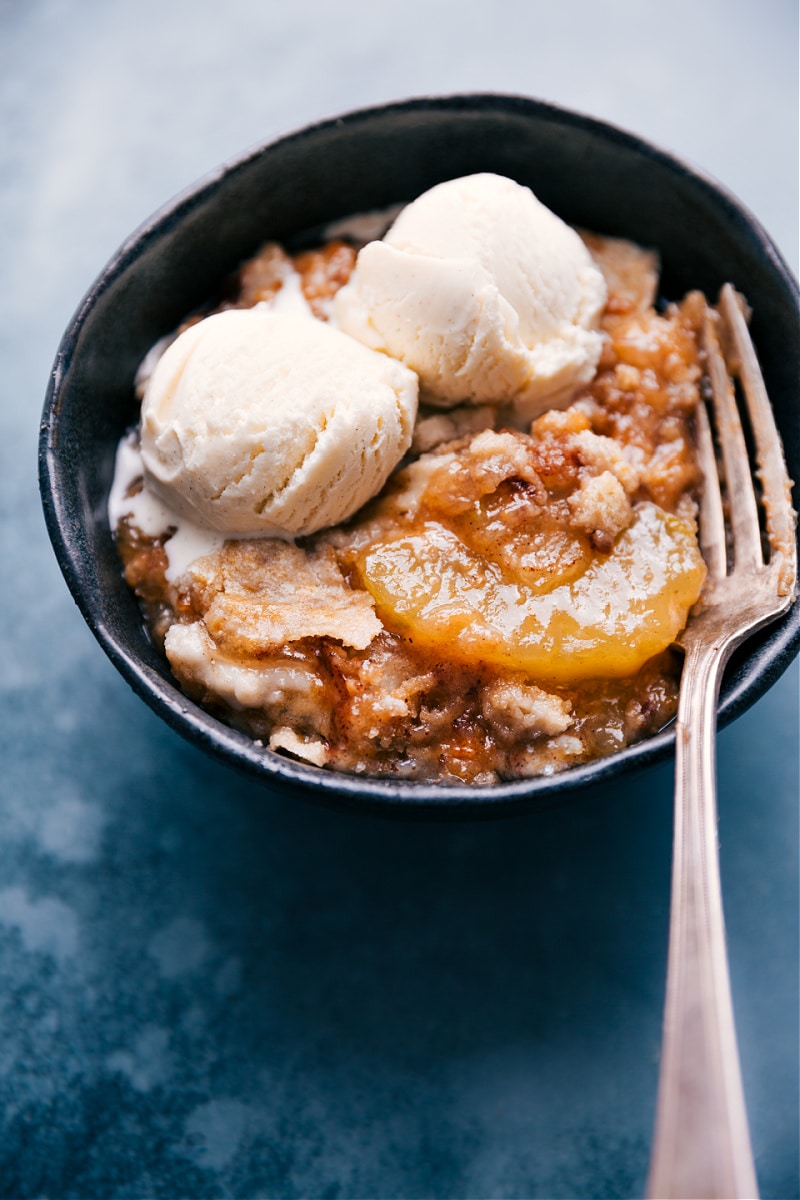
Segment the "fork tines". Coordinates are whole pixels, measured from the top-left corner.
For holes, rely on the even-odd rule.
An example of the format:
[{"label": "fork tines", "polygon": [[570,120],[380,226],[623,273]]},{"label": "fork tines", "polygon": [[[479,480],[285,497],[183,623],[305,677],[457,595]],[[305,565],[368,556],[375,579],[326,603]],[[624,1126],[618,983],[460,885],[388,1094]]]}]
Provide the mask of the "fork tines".
[{"label": "fork tines", "polygon": [[723,507],[712,437],[703,405],[698,410],[698,452],[705,480],[701,504],[700,531],[702,550],[712,577],[724,578],[728,556],[724,518],[727,509],[734,549],[734,571],[741,572],[757,571],[764,568],[761,528],[752,470],[733,381],[740,383],[753,440],[765,519],[770,573],[774,573],[777,593],[790,601],[796,592],[797,558],[795,538],[796,516],[792,507],[791,487],[777,427],[747,325],[745,302],[730,283],[722,286],[717,310],[708,309],[703,330],[704,350],[728,503]]}]

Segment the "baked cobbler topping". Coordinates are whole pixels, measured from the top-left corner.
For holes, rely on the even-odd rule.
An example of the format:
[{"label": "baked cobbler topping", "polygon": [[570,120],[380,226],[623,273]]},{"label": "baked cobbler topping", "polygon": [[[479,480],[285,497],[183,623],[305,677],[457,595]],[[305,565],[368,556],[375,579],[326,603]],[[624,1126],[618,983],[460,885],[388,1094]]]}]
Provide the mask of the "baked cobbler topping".
[{"label": "baked cobbler topping", "polygon": [[[118,485],[114,517],[125,576],[140,598],[149,627],[186,694],[270,749],[320,767],[364,774],[481,784],[554,772],[609,754],[662,728],[675,713],[680,660],[673,646],[701,589],[705,571],[695,535],[697,475],[691,430],[701,374],[697,337],[706,302],[699,292],[657,310],[657,257],[629,243],[583,233],[581,244],[604,280],[606,302],[592,333],[600,346],[590,380],[575,384],[568,402],[534,412],[513,398],[486,404],[469,397],[445,410],[425,394],[388,481],[371,501],[312,533],[216,535],[170,562],[170,544],[188,536],[179,519],[137,518],[150,486],[129,467],[131,488]],[[222,310],[308,309],[305,320],[330,324],[359,260],[356,246],[338,238],[294,257],[272,243],[241,269]],[[269,432],[257,395],[248,413],[263,443]],[[141,381],[146,396],[150,377],[164,354]]]}]

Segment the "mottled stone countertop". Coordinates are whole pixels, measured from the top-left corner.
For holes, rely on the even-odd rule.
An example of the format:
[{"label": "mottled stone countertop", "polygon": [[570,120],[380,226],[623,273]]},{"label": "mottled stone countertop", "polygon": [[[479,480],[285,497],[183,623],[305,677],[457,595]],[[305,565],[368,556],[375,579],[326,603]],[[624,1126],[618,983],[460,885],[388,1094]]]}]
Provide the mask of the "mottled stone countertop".
[{"label": "mottled stone countertop", "polygon": [[[501,1],[459,8],[442,0],[408,0],[403,4],[179,0],[0,0],[0,257],[3,570],[0,862],[0,1195],[10,1197],[634,1197],[642,1194],[655,1098],[667,932],[672,776],[670,763],[634,780],[594,789],[569,806],[501,822],[420,825],[333,813],[240,778],[173,735],[128,689],[89,634],[69,596],[46,537],[36,489],[36,440],[44,391],[60,334],[86,288],[125,235],[168,198],[238,151],[316,119],[382,100],[456,91],[517,91],[591,113],[651,138],[717,176],[756,213],[797,271],[797,12],[787,0],[676,0],[671,4]],[[798,664],[719,739],[722,866],[737,1022],[762,1196],[798,1196]]]}]

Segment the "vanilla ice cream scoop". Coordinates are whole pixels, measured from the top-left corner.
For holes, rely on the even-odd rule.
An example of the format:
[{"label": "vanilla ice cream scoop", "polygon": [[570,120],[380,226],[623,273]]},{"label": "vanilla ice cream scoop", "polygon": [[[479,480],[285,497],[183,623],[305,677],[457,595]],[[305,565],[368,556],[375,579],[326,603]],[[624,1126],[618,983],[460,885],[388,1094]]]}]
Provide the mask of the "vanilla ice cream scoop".
[{"label": "vanilla ice cream scoop", "polygon": [[185,330],[166,350],[153,371],[142,403],[141,450],[147,483],[179,514],[228,534],[293,536],[307,534],[346,519],[378,492],[410,444],[417,407],[418,378],[407,367],[364,346],[339,331],[309,317],[260,309],[217,312]]},{"label": "vanilla ice cream scoop", "polygon": [[463,400],[493,404],[518,403],[529,416],[543,408],[567,403],[576,387],[592,378],[601,351],[602,335],[595,329],[607,296],[604,279],[578,234],[541,203],[529,189],[496,174],[477,174],[438,184],[406,207],[382,239],[361,248],[353,276],[335,298],[334,315],[339,327],[368,346],[399,359],[417,372],[426,398],[448,407]]}]

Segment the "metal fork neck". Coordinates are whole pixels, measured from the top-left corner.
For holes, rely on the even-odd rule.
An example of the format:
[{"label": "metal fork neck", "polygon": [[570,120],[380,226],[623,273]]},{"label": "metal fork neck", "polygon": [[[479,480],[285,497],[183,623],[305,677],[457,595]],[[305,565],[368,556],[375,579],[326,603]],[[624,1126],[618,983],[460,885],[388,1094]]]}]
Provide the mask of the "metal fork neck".
[{"label": "metal fork neck", "polygon": [[663,1048],[655,1136],[648,1187],[650,1200],[666,1200],[673,1197],[730,1200],[753,1200],[758,1194],[747,1122],[732,1007],[719,876],[715,774],[716,704],[722,670],[733,646],[724,643],[713,650],[689,648],[685,664],[677,726],[676,801],[671,918]]}]

